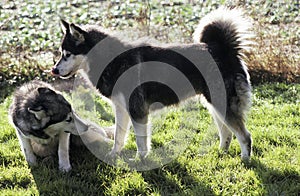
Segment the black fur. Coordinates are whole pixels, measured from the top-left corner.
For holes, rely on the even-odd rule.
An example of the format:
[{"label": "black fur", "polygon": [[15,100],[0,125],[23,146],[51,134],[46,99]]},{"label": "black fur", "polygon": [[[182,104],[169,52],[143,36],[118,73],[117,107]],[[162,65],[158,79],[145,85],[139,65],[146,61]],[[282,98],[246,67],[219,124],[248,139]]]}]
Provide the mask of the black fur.
[{"label": "black fur", "polygon": [[[112,92],[116,82],[122,74],[132,67],[140,63],[147,62],[161,62],[172,66],[179,70],[191,83],[194,89],[197,94],[203,94],[210,104],[211,99],[208,87],[203,76],[195,66],[185,57],[174,50],[188,52],[197,55],[197,51],[200,54],[206,51],[209,52],[216,63],[222,75],[226,88],[226,98],[228,107],[232,97],[238,96],[234,87],[236,74],[242,74],[246,79],[247,75],[239,55],[239,49],[238,34],[233,32],[230,38],[225,34],[225,30],[212,25],[206,27],[203,32],[203,37],[201,38],[202,44],[185,44],[169,46],[157,46],[140,43],[131,44],[123,42],[117,38],[113,38],[113,42],[119,42],[127,50],[115,58],[106,66],[96,85],[97,89],[106,97],[111,98]],[[171,89],[166,90],[166,86],[154,82],[138,85],[130,98],[130,102],[127,108],[134,120],[138,120],[149,113],[149,107],[153,101],[162,103],[167,105],[177,104],[179,100]],[[62,42],[62,48],[74,54],[87,54],[99,42],[108,36],[105,32],[100,31],[95,28],[90,28],[87,32],[74,24],[70,24],[79,32],[84,36],[85,41],[77,46],[75,44],[75,38],[71,35],[70,30],[67,30]],[[97,67],[102,58],[91,56],[92,60],[88,60],[91,64],[90,67]],[[171,76],[162,76],[166,78]],[[102,50],[106,50],[104,47]],[[143,96],[138,95],[143,94]],[[134,104],[134,102],[139,104]]]},{"label": "black fur", "polygon": [[[179,53],[175,52],[173,48],[169,48],[150,46],[133,47],[114,59],[111,63],[107,65],[98,81],[97,86],[96,86],[103,95],[110,98],[112,94],[112,91],[119,77],[130,68],[140,63],[149,62],[161,62],[173,66],[189,80],[197,94],[204,94],[206,98],[210,101],[210,96],[208,88],[202,75],[198,69],[185,57]],[[128,109],[133,119],[136,120],[142,119],[149,114],[149,105],[155,102],[159,102],[167,106],[178,103],[180,101],[174,91],[167,86],[157,82],[148,82],[137,86],[130,97]],[[191,50],[191,52],[206,50],[205,48],[200,45],[190,44],[176,50]],[[176,79],[169,75],[160,75],[164,78],[168,77],[172,80]],[[189,97],[190,92],[186,94],[185,99]],[[120,89],[120,91],[126,90],[126,89]],[[151,63],[146,65],[151,66]],[[124,91],[119,93],[125,93]]]},{"label": "black fur", "polygon": [[[78,26],[71,24],[67,25],[63,24],[66,28],[76,29],[73,34],[67,29],[62,42],[62,49],[70,52],[75,55],[78,54],[84,55],[88,58],[89,75],[92,79],[94,72],[99,71],[99,79],[96,73],[98,81],[91,81],[103,95],[113,100],[113,102],[120,101],[117,96],[128,94],[128,89],[132,90],[130,97],[125,97],[125,103],[121,103],[120,107],[126,109],[131,116],[131,119],[140,123],[147,123],[149,111],[153,103],[158,102],[166,106],[176,104],[183,99],[191,97],[194,93],[204,95],[208,103],[208,108],[212,114],[217,125],[221,136],[221,148],[227,148],[231,140],[230,129],[236,134],[242,148],[242,157],[246,159],[250,157],[251,149],[251,137],[244,124],[245,120],[245,114],[251,103],[251,87],[246,66],[242,60],[243,55],[241,51],[248,43],[248,25],[247,21],[238,10],[221,9],[209,14],[201,20],[194,36],[195,44],[154,45],[150,44],[125,42],[107,33],[100,28],[89,28],[83,29]],[[151,71],[151,67],[155,65],[150,62],[160,62],[163,70],[171,66],[186,77],[194,89],[185,89],[184,85],[178,85],[185,94],[183,97],[179,98],[177,94],[171,88],[164,84],[155,81],[139,82],[139,78],[147,78],[147,74]],[[221,101],[226,100],[226,112],[225,116],[219,115],[222,108],[218,108],[218,103],[212,101],[213,97],[209,91],[208,82],[212,82],[207,80],[209,69],[215,69],[209,65],[212,58],[221,74],[223,81],[216,81],[216,83],[224,83],[225,87],[226,97],[220,97]],[[121,88],[117,88],[117,93],[115,87],[120,77],[133,67],[138,69],[128,84],[127,83]],[[192,57],[199,57],[199,65],[194,65],[184,54],[191,54]],[[157,73],[161,78],[173,80],[176,84],[176,79],[167,72],[165,73]],[[104,44],[104,48],[94,47],[105,38],[107,39],[109,44]],[[106,56],[115,57],[107,64],[101,63]],[[77,33],[81,33],[81,37],[76,38]],[[119,55],[115,53],[120,51],[125,51]],[[54,69],[60,68],[59,62]],[[134,89],[126,88],[131,84]],[[78,65],[71,71],[77,71]],[[141,148],[141,153],[147,148]],[[83,42],[77,45],[80,40]],[[115,150],[119,150],[117,145],[117,146]]]},{"label": "black fur", "polygon": [[[87,54],[98,42],[102,40],[107,36],[105,33],[100,33],[99,35],[99,31],[97,29],[91,28],[88,33],[77,26],[73,24],[70,24],[71,25],[80,33],[84,36],[85,41],[77,45],[76,44],[76,38],[73,38],[75,37],[71,35],[69,24],[64,21],[62,19],[62,23],[63,25],[66,29],[63,39],[62,43],[61,44],[63,49],[64,49],[70,52],[75,55],[82,54]],[[95,43],[95,38],[98,41],[96,42]]]}]

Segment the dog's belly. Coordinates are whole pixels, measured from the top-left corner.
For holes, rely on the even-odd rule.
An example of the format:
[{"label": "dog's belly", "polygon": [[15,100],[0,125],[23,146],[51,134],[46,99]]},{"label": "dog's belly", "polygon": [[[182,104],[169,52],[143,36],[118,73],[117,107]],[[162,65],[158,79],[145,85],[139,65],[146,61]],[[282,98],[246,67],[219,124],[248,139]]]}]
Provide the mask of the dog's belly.
[{"label": "dog's belly", "polygon": [[[212,57],[202,45],[186,45],[182,47],[175,46],[173,47],[162,47],[146,46],[136,47],[128,50],[117,57],[105,68],[97,83],[97,89],[105,96],[110,98],[122,94],[126,102],[123,107],[127,109],[134,120],[142,119],[149,114],[149,110],[155,110],[164,106],[168,106],[176,104],[183,100],[198,94],[203,94],[206,99],[210,102],[210,96],[208,87],[199,67],[191,62],[184,54],[188,54],[192,56],[200,56],[197,62],[201,63],[203,66],[207,66],[207,59]],[[123,78],[124,82],[120,82]],[[127,74],[127,77],[123,76]]]}]

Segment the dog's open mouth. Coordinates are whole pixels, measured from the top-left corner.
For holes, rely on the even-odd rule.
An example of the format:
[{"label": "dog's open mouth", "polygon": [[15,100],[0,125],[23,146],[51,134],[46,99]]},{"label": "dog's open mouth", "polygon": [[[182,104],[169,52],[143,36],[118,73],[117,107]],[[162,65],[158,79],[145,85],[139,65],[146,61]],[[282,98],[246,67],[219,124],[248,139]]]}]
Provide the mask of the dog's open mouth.
[{"label": "dog's open mouth", "polygon": [[69,78],[74,74],[72,71],[67,74],[65,75],[61,75],[53,72],[50,73],[54,76],[63,78],[67,79],[65,78]]},{"label": "dog's open mouth", "polygon": [[64,78],[68,78],[72,76],[74,73],[72,70],[68,73],[64,75],[62,75],[60,74],[58,69],[56,68],[54,68],[50,71],[48,72],[51,72],[51,75]]},{"label": "dog's open mouth", "polygon": [[61,78],[68,78],[72,76],[73,74],[72,70],[71,72],[67,73],[69,74],[64,75],[60,75]]}]

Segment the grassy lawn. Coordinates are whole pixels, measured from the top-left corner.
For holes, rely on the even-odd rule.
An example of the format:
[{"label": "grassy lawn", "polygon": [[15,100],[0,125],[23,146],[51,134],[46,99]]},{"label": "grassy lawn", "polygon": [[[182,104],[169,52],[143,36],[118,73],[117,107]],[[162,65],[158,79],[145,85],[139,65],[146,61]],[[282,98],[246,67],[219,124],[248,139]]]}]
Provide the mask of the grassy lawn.
[{"label": "grassy lawn", "polygon": [[[300,124],[299,120],[300,110],[300,85],[286,85],[278,83],[261,85],[254,87],[254,105],[251,111],[247,125],[252,135],[254,143],[253,150],[253,158],[250,164],[243,164],[239,158],[240,149],[238,142],[234,140],[228,154],[224,154],[218,150],[217,130],[213,127],[209,129],[211,120],[207,112],[197,102],[191,103],[194,108],[188,111],[200,121],[189,126],[191,130],[195,130],[187,148],[180,156],[170,163],[160,168],[144,172],[128,171],[114,167],[102,162],[96,158],[86,149],[72,146],[71,151],[71,162],[74,170],[67,174],[60,173],[57,168],[57,157],[50,161],[40,160],[40,166],[29,168],[21,153],[14,129],[9,125],[6,117],[8,105],[11,101],[11,97],[6,98],[0,105],[0,113],[2,117],[0,123],[0,139],[1,143],[0,156],[2,162],[0,179],[1,195],[20,195],[43,194],[72,195],[91,194],[122,195],[127,194],[131,195],[146,194],[160,195],[175,194],[199,195],[200,193],[210,195],[226,194],[231,195],[235,194],[248,195],[297,195],[300,191],[300,167],[299,163],[300,153]],[[173,118],[177,115],[188,115],[171,108],[171,110],[163,120],[154,120],[154,124],[159,125],[160,130],[154,130],[153,143],[155,148],[174,134],[174,124],[178,124],[180,118]],[[134,149],[134,139],[131,134],[126,149]]]},{"label": "grassy lawn", "polygon": [[[124,32],[124,38],[133,39],[143,36],[149,36],[163,42],[191,42],[191,36],[197,23],[201,17],[221,4],[230,5],[239,5],[231,2],[219,1],[204,1],[193,5],[182,1],[150,1],[146,3],[140,0],[132,1],[113,1],[81,1],[75,0],[67,1],[55,0],[50,2],[44,1],[0,1],[0,163],[0,195],[143,195],[284,195],[300,195],[300,189],[300,57],[299,4],[286,1],[255,1],[239,3],[254,20],[255,40],[257,44],[247,56],[247,60],[253,84],[253,106],[250,111],[247,126],[253,137],[253,158],[249,164],[242,163],[240,156],[240,148],[235,138],[232,143],[229,152],[225,154],[218,149],[218,139],[217,132],[208,113],[197,100],[193,100],[178,108],[171,108],[153,116],[153,147],[156,148],[172,142],[173,136],[180,137],[179,127],[183,133],[192,133],[185,150],[175,160],[157,169],[140,172],[126,170],[111,166],[99,160],[84,147],[71,146],[71,162],[73,169],[70,173],[65,174],[58,171],[57,156],[50,160],[39,160],[39,165],[35,167],[28,166],[21,152],[15,132],[8,122],[7,111],[12,98],[11,94],[15,87],[35,78],[50,81],[54,79],[43,71],[50,69],[59,56],[57,52],[62,34],[59,25],[59,17],[81,24],[96,23],[109,29]],[[134,135],[130,134],[126,149],[135,150]],[[112,123],[111,114],[105,121],[100,123]]]}]

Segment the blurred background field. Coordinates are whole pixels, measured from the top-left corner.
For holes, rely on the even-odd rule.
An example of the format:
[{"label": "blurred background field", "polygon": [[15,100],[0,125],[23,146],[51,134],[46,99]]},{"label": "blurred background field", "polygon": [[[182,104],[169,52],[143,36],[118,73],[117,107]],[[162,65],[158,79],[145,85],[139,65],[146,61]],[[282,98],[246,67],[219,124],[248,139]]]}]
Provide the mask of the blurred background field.
[{"label": "blurred background field", "polygon": [[19,84],[34,78],[50,79],[44,71],[50,69],[59,56],[58,50],[62,34],[60,28],[59,19],[63,18],[68,21],[80,24],[98,24],[108,29],[120,31],[120,35],[129,39],[136,39],[143,36],[148,36],[165,43],[181,42],[186,43],[192,42],[192,34],[200,18],[221,5],[243,7],[246,14],[253,19],[255,36],[254,40],[257,44],[253,46],[253,50],[247,55],[247,61],[254,84],[277,81],[282,82],[300,82],[300,45],[299,41],[300,31],[299,1],[273,1],[269,0],[261,1],[216,1],[212,0],[206,1],[146,1],[138,0],[116,1],[82,1],[78,0],[68,1],[55,0],[51,1],[29,1],[0,1],[0,30],[1,34],[0,41],[0,92],[2,99],[10,92],[8,86]]}]

